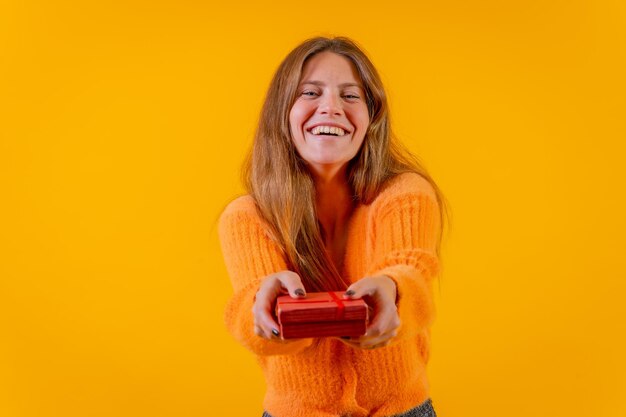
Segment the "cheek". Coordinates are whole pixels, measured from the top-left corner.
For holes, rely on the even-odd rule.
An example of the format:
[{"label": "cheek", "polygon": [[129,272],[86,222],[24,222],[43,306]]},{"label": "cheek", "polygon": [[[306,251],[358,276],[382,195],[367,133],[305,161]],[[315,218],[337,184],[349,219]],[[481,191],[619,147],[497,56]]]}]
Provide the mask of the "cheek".
[{"label": "cheek", "polygon": [[291,107],[289,118],[292,131],[298,131],[302,129],[302,124],[306,121],[306,117],[307,111],[305,107],[297,104]]},{"label": "cheek", "polygon": [[367,106],[364,105],[360,113],[361,117],[360,116],[360,121],[362,125],[364,130],[367,130],[370,121],[369,118],[369,110],[368,112]]},{"label": "cheek", "polygon": [[297,130],[298,118],[298,112],[296,107],[295,106],[291,108],[289,115],[289,124],[291,132],[293,133],[296,128]]},{"label": "cheek", "polygon": [[356,155],[362,147],[364,143],[364,138],[360,138],[360,140],[356,143],[354,143],[354,153],[353,157],[356,156]]},{"label": "cheek", "polygon": [[356,121],[358,124],[357,128],[359,136],[362,140],[365,136],[368,130],[369,126],[369,117],[370,116],[366,115],[365,116],[361,116],[358,121]]},{"label": "cheek", "polygon": [[369,125],[369,114],[366,106],[364,104],[361,106],[359,106],[352,109],[350,115],[351,122],[355,127],[360,134],[364,134],[367,129]]}]

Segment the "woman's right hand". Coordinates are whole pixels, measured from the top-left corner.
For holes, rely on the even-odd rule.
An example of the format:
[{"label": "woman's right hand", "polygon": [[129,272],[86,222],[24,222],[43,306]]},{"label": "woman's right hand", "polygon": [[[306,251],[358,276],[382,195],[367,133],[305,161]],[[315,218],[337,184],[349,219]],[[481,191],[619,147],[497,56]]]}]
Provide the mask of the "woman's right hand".
[{"label": "woman's right hand", "polygon": [[252,310],[254,318],[254,330],[255,334],[265,339],[283,342],[288,341],[283,339],[279,332],[279,326],[274,318],[273,312],[275,305],[276,298],[280,295],[288,293],[292,298],[302,298],[306,295],[304,287],[300,278],[295,272],[286,270],[269,275],[263,279],[256,294]]}]

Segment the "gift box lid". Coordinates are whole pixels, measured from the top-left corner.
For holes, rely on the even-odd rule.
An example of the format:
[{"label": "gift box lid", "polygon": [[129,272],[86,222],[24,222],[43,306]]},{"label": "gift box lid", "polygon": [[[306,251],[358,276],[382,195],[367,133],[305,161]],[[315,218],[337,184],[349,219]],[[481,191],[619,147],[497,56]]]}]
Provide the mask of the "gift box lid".
[{"label": "gift box lid", "polygon": [[355,299],[343,299],[343,291],[337,292],[318,292],[308,293],[305,298],[295,299],[288,295],[278,297],[276,304],[276,316],[280,323],[317,322],[330,321],[367,320],[368,316],[368,306],[361,298]]}]

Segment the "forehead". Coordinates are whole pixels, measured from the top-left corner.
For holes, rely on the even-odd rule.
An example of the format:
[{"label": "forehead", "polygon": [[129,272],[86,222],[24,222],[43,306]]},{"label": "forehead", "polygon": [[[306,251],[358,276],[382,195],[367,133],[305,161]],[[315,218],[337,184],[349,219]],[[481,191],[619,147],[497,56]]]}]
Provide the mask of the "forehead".
[{"label": "forehead", "polygon": [[355,66],[350,59],[335,53],[326,51],[317,54],[308,59],[303,67],[300,79],[300,84],[313,81],[322,81],[326,83],[344,84],[348,83],[362,86],[362,82]]}]

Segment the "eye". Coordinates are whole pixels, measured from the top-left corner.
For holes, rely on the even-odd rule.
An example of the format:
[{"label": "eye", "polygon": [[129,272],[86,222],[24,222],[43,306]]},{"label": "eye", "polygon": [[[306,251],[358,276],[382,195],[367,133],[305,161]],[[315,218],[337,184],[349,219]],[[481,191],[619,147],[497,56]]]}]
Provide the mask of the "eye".
[{"label": "eye", "polygon": [[358,95],[350,94],[346,94],[348,95],[344,95],[345,98],[353,100],[355,99],[359,99],[360,97]]},{"label": "eye", "polygon": [[317,93],[313,91],[307,90],[302,92],[301,95],[305,96],[312,97],[317,95]]}]

